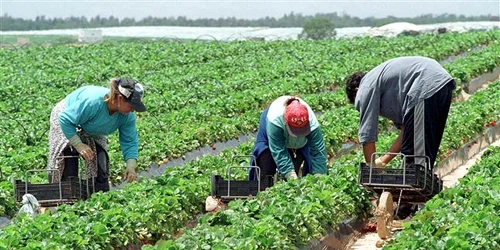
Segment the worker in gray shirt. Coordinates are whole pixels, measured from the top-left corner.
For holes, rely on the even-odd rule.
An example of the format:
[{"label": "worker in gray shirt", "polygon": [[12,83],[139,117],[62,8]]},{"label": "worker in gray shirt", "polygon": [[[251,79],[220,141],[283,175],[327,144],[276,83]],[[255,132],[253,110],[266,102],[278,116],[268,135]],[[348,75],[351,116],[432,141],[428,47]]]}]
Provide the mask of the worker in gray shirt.
[{"label": "worker in gray shirt", "polygon": [[[431,168],[435,161],[444,130],[451,102],[455,82],[451,76],[436,60],[424,57],[412,56],[392,59],[380,64],[367,73],[358,72],[348,77],[346,85],[346,93],[351,104],[353,104],[360,113],[360,125],[358,133],[359,141],[363,146],[364,160],[372,166],[383,167],[396,156],[392,154],[386,154],[371,160],[372,155],[376,150],[375,143],[378,138],[378,116],[380,115],[393,121],[394,124],[401,132],[390,148],[388,152],[409,155],[429,156]],[[426,158],[408,158],[410,165],[413,161],[423,166]]]}]

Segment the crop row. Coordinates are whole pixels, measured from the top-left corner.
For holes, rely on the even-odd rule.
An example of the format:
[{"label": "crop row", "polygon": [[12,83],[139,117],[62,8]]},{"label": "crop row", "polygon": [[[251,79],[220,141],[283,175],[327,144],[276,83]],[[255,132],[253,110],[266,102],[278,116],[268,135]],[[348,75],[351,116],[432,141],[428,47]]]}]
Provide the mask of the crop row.
[{"label": "crop row", "polygon": [[[11,225],[0,232],[0,248],[18,248],[24,246],[49,248],[53,247],[72,249],[104,249],[124,246],[142,241],[146,242],[170,238],[196,214],[201,212],[204,199],[209,192],[209,177],[211,173],[223,171],[233,156],[249,152],[251,145],[247,143],[235,149],[225,151],[217,157],[209,156],[190,163],[181,168],[171,168],[161,177],[149,180],[144,180],[136,184],[127,185],[124,189],[95,195],[88,202],[80,202],[73,206],[62,206],[54,216],[40,215],[33,219],[19,217]],[[363,198],[356,203],[340,204],[341,199],[326,199],[339,192],[339,198],[348,199],[359,199],[354,197],[367,197],[359,194],[349,198],[350,193],[360,194],[364,191],[355,184],[355,161],[361,159],[358,154],[357,158],[342,165],[342,159],[335,163],[329,175],[316,179],[309,177],[296,184],[281,183],[258,196],[258,201],[270,205],[274,202],[280,202],[280,198],[274,198],[275,195],[287,194],[280,208],[287,209],[287,213],[278,213],[281,217],[291,213],[291,217],[280,218],[292,224],[297,211],[310,212],[312,217],[297,217],[298,223],[307,227],[306,232],[301,232],[301,239],[292,237],[289,233],[295,233],[294,229],[287,227],[283,232],[287,232],[275,243],[281,246],[302,245],[304,239],[317,237],[322,231],[309,229],[308,223],[314,226],[322,224],[327,220],[333,225],[344,217],[361,212],[366,202]],[[458,108],[452,108],[449,120],[461,119],[462,113],[474,110],[491,109],[491,100],[499,99],[500,81],[489,86],[487,90],[475,94]],[[249,228],[246,234],[237,233],[234,239],[248,239],[259,232],[273,232],[262,231],[262,227],[251,227],[251,225],[274,225],[270,217],[272,209],[256,209],[251,213],[254,219],[259,219],[248,224]],[[203,223],[191,232],[187,231],[180,237],[179,244],[190,235],[196,235],[197,230],[203,230]],[[498,118],[500,110],[493,109],[484,119]],[[237,201],[232,209],[248,209],[246,205],[237,206],[239,202],[250,203],[257,201]],[[475,121],[464,120],[458,127],[471,127]],[[310,197],[300,200],[303,191],[311,191]],[[313,187],[324,184],[325,192],[320,192]],[[285,206],[285,201],[295,202],[301,206]],[[320,217],[319,211],[333,211],[325,217]],[[214,242],[222,236],[214,232],[211,236]],[[336,206],[347,209],[345,213],[335,209]],[[225,215],[229,216],[239,216],[239,212]],[[227,221],[238,221],[228,216]],[[344,181],[336,181],[337,176],[341,179],[345,177]],[[448,133],[447,137],[457,137]],[[323,208],[318,211],[316,206]],[[485,127],[481,127],[476,133]]]},{"label": "crop row", "polygon": [[[352,125],[357,123],[358,115],[347,105],[345,95],[342,89],[338,91],[302,95],[308,101],[314,110],[327,112],[328,115],[325,115],[320,118],[324,128],[325,140],[327,140],[329,155],[334,156],[343,143],[349,141],[355,141],[356,136],[357,126]],[[489,47],[481,51],[470,54],[465,57],[447,65],[448,68],[454,69],[454,73],[465,75],[473,75],[491,69],[498,57],[492,56],[496,53],[500,53],[498,43],[491,43]],[[22,176],[22,172],[16,167],[16,163],[25,166],[33,166],[30,155],[36,155],[33,151],[28,154],[20,154],[13,150],[4,153],[9,159],[3,162],[7,165],[3,167],[4,175],[9,174],[14,178]],[[0,199],[4,200],[3,204],[0,208],[0,214],[4,214],[11,215],[15,209],[15,205],[12,196],[12,185],[9,181],[0,181]],[[248,113],[248,115],[253,114],[253,117],[259,117],[260,110],[256,110]],[[453,143],[455,147],[461,143],[460,139],[456,139]],[[385,121],[382,128],[387,127],[389,124]],[[483,62],[470,64],[468,61],[475,62]],[[13,169],[17,169],[17,174],[11,174],[16,173]],[[443,151],[440,155],[445,156]],[[238,121],[232,121],[234,124]],[[469,130],[474,131],[470,127]],[[448,146],[445,148],[453,148]],[[9,122],[4,123],[9,125]]]},{"label": "crop row", "polygon": [[[39,146],[29,147],[22,147],[21,143],[16,143],[16,131],[8,137],[4,137],[4,140],[1,145],[8,146],[13,144],[17,147],[10,147],[3,151],[4,156],[2,161],[4,165],[2,169],[5,175],[9,175],[13,177],[20,176],[26,168],[32,168],[38,165],[44,165],[46,161],[45,153],[45,149]],[[324,110],[335,106],[339,106],[345,104],[345,98],[337,93],[333,95],[329,94],[321,95],[322,98],[312,99],[317,101],[311,103],[316,110]],[[241,133],[242,124],[235,124],[235,119],[225,121],[218,121],[217,126],[213,126],[208,130],[215,131],[232,130],[234,134]],[[11,119],[2,124],[5,131],[10,131],[12,127],[22,130],[27,130],[17,119]],[[256,126],[254,121],[248,117],[259,117],[260,110],[248,111],[245,117],[250,119],[238,119],[238,122],[242,121],[248,126]],[[472,72],[479,71],[484,71],[484,69],[478,70],[478,66],[482,66],[484,64],[470,64],[465,67],[457,67],[466,75],[471,75]],[[19,102],[18,105],[12,105],[7,107],[3,107],[4,113],[12,113],[16,114],[22,107],[23,102]],[[498,58],[489,56],[487,52],[479,52],[476,61],[486,62],[490,62],[492,58]],[[162,145],[160,141],[156,143],[152,141],[148,144],[157,150],[144,150],[142,151],[153,153],[157,151],[161,151]],[[198,128],[194,134],[196,139],[202,138],[207,132],[198,126],[192,126]],[[157,136],[157,133],[148,133],[144,131],[145,136],[152,135],[158,140],[167,140],[170,138]],[[498,50],[498,44],[493,43],[486,51],[491,50],[491,48]],[[6,93],[10,91],[15,93],[14,89],[9,89],[10,85],[4,85]],[[197,143],[190,147],[197,147],[201,145],[198,140],[192,140]],[[112,147],[111,152],[117,154],[117,149]],[[460,44],[468,44],[460,40]],[[191,114],[187,116],[198,116],[195,114]],[[29,139],[33,139],[30,132]],[[466,41],[471,38],[466,36]],[[477,36],[473,33],[471,37]],[[178,136],[175,138],[182,138],[182,136]],[[113,169],[118,170],[121,168],[114,168]],[[14,100],[20,101],[15,98]],[[29,131],[23,131],[26,133]],[[169,141],[173,141],[171,138]],[[34,150],[36,148],[39,150]]]},{"label": "crop row", "polygon": [[[145,157],[162,157],[160,158],[150,158],[151,162],[174,156],[179,156],[186,152],[217,141],[223,141],[235,138],[240,134],[255,131],[257,127],[259,114],[264,106],[277,97],[284,94],[298,94],[302,95],[321,92],[338,85],[342,86],[345,78],[349,73],[372,66],[392,57],[405,55],[428,54],[433,57],[437,54],[432,46],[405,51],[385,49],[392,52],[381,55],[372,55],[368,53],[354,57],[347,55],[324,62],[318,63],[312,67],[300,68],[293,66],[296,61],[283,62],[292,71],[298,70],[302,73],[297,75],[281,76],[267,80],[268,76],[260,71],[256,75],[245,77],[253,87],[249,89],[235,89],[236,92],[229,95],[198,102],[178,111],[170,112],[150,113],[145,116],[157,116],[158,124],[163,124],[165,129],[162,138],[153,133],[143,133],[143,140],[151,143],[143,147],[145,153],[157,150],[154,154],[149,154]],[[303,55],[304,58],[322,58],[322,54],[310,54]],[[452,46],[446,47],[448,55],[457,51],[451,51]],[[160,148],[152,145],[164,145]],[[443,44],[449,44],[449,42],[442,41]],[[175,123],[170,122],[176,118]],[[270,71],[275,71],[273,66]]]},{"label": "crop row", "polygon": [[[285,94],[313,94],[341,85],[346,76],[356,70],[366,70],[391,57],[418,54],[441,59],[448,55],[472,49],[478,45],[494,43],[500,33],[499,31],[433,36],[427,35],[412,38],[404,37],[389,39],[360,38],[321,43],[283,41],[270,43],[249,42],[219,43],[164,43],[113,45],[108,44],[79,47],[60,46],[52,47],[34,47],[16,50],[1,50],[0,54],[7,59],[0,63],[5,73],[0,76],[1,85],[0,90],[0,114],[7,121],[0,126],[0,130],[9,134],[0,145],[0,160],[6,168],[4,172],[18,175],[31,168],[44,168],[47,161],[47,141],[48,119],[52,106],[77,86],[88,84],[101,85],[115,75],[132,76],[144,82],[149,90],[145,98],[151,111],[139,115],[138,127],[141,135],[141,166],[179,156],[189,151],[214,142],[234,138],[240,134],[255,131],[261,109],[277,96]],[[112,160],[112,176],[117,177],[123,169],[116,136],[110,137],[110,153]],[[37,107],[37,112],[33,112],[33,107]]]},{"label": "crop row", "polygon": [[500,243],[500,205],[499,201],[500,191],[500,147],[492,147],[482,155],[481,161],[470,168],[468,174],[455,186],[445,190],[426,203],[425,208],[417,213],[408,224],[404,226],[404,230],[384,249],[489,249],[500,249]]},{"label": "crop row", "polygon": [[[41,120],[25,110],[26,107],[40,105],[37,98],[43,98],[37,95],[33,99],[23,99],[28,95],[17,98],[9,98],[7,105],[0,108],[3,116],[7,116],[14,119],[5,119],[0,128],[6,131],[13,132],[3,138],[1,145],[5,147],[0,158],[4,175],[13,178],[21,178],[25,170],[31,168],[37,168],[46,164],[46,150],[44,146],[37,144],[24,147],[23,143],[19,142],[24,135],[29,134],[25,139],[27,144],[32,144],[36,142],[36,136],[44,142],[46,134],[38,134],[38,130],[32,131],[32,127],[22,123],[23,119],[19,120],[18,114],[30,115],[29,120]],[[180,144],[189,148],[196,148],[206,143],[203,138],[213,137],[212,130],[218,138],[228,138],[223,135],[232,134],[233,136],[252,129],[256,126],[255,117],[259,117],[260,109],[250,109],[237,119],[228,118],[224,119],[219,117],[208,128],[187,119],[189,126],[181,124],[175,128],[167,128],[162,126],[153,133],[141,129],[142,141],[149,141],[140,151],[146,154],[155,155],[161,155],[164,148],[164,141],[169,141],[168,146],[176,141]],[[345,98],[341,91],[316,95],[312,94],[303,96],[309,100],[314,109],[319,111],[326,110],[339,106],[345,105]],[[12,215],[16,208],[12,196],[12,186],[10,181],[0,181],[0,199],[4,200],[0,210],[0,214]],[[473,33],[457,41],[463,44],[461,48],[469,46],[470,41],[481,42],[488,36]],[[17,86],[7,84],[0,90],[5,92],[4,97],[9,95],[29,92],[31,88],[23,88],[19,92]],[[195,108],[186,113],[182,117],[202,117]],[[206,112],[205,116],[210,117],[205,123],[210,123],[213,118],[218,116],[214,113]],[[111,147],[111,155],[115,158],[119,155],[116,145]],[[113,176],[118,176],[121,168],[112,166]],[[165,114],[166,120],[175,120],[178,113],[174,112],[172,117]],[[335,141],[341,133],[335,133],[329,139]],[[37,53],[30,53],[20,50],[20,54],[36,55]],[[401,42],[389,40],[389,46]],[[239,106],[236,102],[226,106]],[[41,90],[54,91],[51,87]],[[43,57],[50,53],[39,55],[44,59],[48,59]],[[144,162],[150,162],[146,156]],[[23,69],[23,66],[12,69]],[[143,122],[148,123],[145,118],[139,125]],[[32,70],[38,67],[28,67]],[[310,96],[318,96],[313,98],[307,98]],[[419,42],[426,41],[427,37]],[[338,142],[331,145],[340,145]],[[333,155],[333,147],[330,154]],[[39,69],[37,72],[44,73]],[[41,177],[42,182],[46,179]],[[45,48],[38,48],[44,51]],[[65,47],[60,48],[65,51]],[[195,128],[194,132],[190,128]],[[21,131],[23,133],[15,133]]]},{"label": "crop row", "polygon": [[[360,215],[365,211],[367,199],[357,184],[356,165],[363,160],[359,151],[356,157],[349,155],[337,160],[331,169],[331,173],[325,178],[327,183],[338,181],[332,186],[324,186],[324,179],[307,178],[299,183],[284,183],[280,186],[274,187],[259,195],[256,200],[246,200],[230,203],[228,212],[209,214],[199,220],[200,224],[196,228],[187,230],[178,240],[159,243],[174,249],[202,249],[206,246],[219,249],[285,249],[303,246],[313,238],[318,238],[325,233],[328,226],[334,226],[347,216]],[[488,100],[500,98],[500,82],[496,82],[486,90],[475,94],[470,100],[453,105],[449,120],[452,126],[447,126],[447,132],[472,127],[475,135],[484,129],[481,120],[476,127],[477,120],[462,117],[462,112],[469,112],[484,119],[493,119],[498,120],[500,113],[495,104]],[[272,235],[270,240],[259,241],[249,246],[244,243],[252,241],[256,234],[269,231],[277,232],[278,236]],[[382,149],[390,147],[390,138],[394,137],[395,132],[386,131],[379,136],[384,139],[379,144]],[[443,140],[445,142],[454,141],[457,135],[448,133]],[[276,228],[276,224],[284,226]],[[469,137],[469,132],[463,135]],[[455,148],[443,148],[446,150]]]}]

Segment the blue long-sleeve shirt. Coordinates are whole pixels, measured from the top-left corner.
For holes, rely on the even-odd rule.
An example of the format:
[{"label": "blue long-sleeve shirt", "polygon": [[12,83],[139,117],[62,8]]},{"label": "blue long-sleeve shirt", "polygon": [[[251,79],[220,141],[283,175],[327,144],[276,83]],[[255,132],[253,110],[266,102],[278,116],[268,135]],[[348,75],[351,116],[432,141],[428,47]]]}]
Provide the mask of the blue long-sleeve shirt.
[{"label": "blue long-sleeve shirt", "polygon": [[65,99],[66,108],[59,114],[59,122],[63,132],[68,139],[76,135],[76,128],[81,127],[87,133],[91,135],[108,135],[118,130],[119,132],[119,141],[123,156],[125,161],[129,159],[138,159],[138,132],[136,126],[136,115],[132,112],[125,114],[116,112],[112,115],[109,114],[107,103],[104,102],[105,95],[109,95],[109,89],[103,87],[93,86],[86,86],[78,89],[69,94]]}]

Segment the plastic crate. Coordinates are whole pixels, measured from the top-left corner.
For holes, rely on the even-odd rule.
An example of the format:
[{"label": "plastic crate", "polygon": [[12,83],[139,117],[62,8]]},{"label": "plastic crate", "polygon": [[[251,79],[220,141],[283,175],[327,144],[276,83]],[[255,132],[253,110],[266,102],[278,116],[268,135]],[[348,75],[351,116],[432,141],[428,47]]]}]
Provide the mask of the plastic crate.
[{"label": "plastic crate", "polygon": [[[260,181],[260,190],[258,189],[258,180],[225,180],[219,175],[212,175],[211,180],[211,195],[218,197],[237,197],[252,196],[256,196],[259,191],[262,191],[269,187],[273,186],[274,182],[273,176],[267,176]],[[230,191],[228,195],[228,188],[230,184]]]},{"label": "plastic crate", "polygon": [[19,180],[15,180],[15,197],[17,201],[21,201],[24,194],[28,193],[32,195],[42,204],[46,201],[53,203],[57,200],[61,200],[61,204],[62,203],[74,202],[72,201],[87,199],[94,191],[92,183],[89,181],[88,186],[86,180],[80,180],[76,177],[70,177],[65,181],[61,181],[61,196],[59,189],[59,183],[36,184],[28,183],[27,186],[27,193],[26,190],[26,182]]},{"label": "plastic crate", "polygon": [[[378,189],[391,189],[391,187],[395,189],[407,187],[406,186],[418,189],[418,193],[427,196],[432,196],[440,192],[443,187],[442,182],[432,170],[425,171],[423,166],[416,164],[411,164],[404,169],[402,168],[371,168],[364,163],[360,163],[360,169],[359,180],[362,185]],[[371,170],[371,179],[370,176],[370,168]],[[403,179],[403,173],[405,174]]]},{"label": "plastic crate", "polygon": [[[362,184],[387,184],[410,185],[416,187],[422,188],[427,180],[425,178],[427,177],[428,181],[432,179],[432,174],[431,170],[427,171],[427,175],[425,175],[425,171],[423,166],[419,165],[412,165],[405,168],[407,169],[399,168],[371,168],[364,163],[361,163],[361,169],[360,180]],[[370,177],[370,169],[371,171],[371,180]]]}]

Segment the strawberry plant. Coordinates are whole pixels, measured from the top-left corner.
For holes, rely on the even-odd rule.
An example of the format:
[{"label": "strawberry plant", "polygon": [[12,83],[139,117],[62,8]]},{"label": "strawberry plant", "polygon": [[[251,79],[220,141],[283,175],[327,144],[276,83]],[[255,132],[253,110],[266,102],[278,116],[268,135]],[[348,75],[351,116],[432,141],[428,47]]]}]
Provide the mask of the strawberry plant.
[{"label": "strawberry plant", "polygon": [[491,148],[483,155],[482,160],[471,168],[468,174],[454,187],[444,190],[427,203],[424,209],[418,212],[415,216],[396,237],[397,238],[383,249],[423,249],[423,245],[427,249],[500,249],[500,235],[497,230],[500,226],[500,205],[498,201],[500,186],[499,168],[500,164],[500,147]]},{"label": "strawberry plant", "polygon": [[[343,41],[317,43],[282,41],[274,43],[197,43],[191,42],[174,44],[154,43],[129,43],[122,45],[105,44],[74,48],[59,46],[48,48],[31,47],[17,51],[0,51],[8,60],[0,62],[6,74],[0,76],[2,82],[0,111],[9,113],[19,121],[6,121],[0,124],[0,130],[14,130],[9,136],[0,138],[0,161],[10,178],[19,178],[27,168],[44,168],[46,161],[46,139],[34,140],[35,144],[27,146],[28,138],[43,138],[43,120],[47,119],[53,104],[63,97],[64,93],[84,84],[102,84],[117,74],[126,76],[130,71],[138,75],[150,90],[146,102],[151,104],[151,112],[138,116],[142,145],[143,165],[176,157],[195,148],[255,130],[262,108],[276,97],[285,93],[301,93],[314,108],[325,112],[319,118],[323,128],[329,152],[334,155],[346,140],[356,143],[357,125],[357,112],[346,105],[343,92],[317,94],[341,86],[344,78],[353,70],[368,69],[393,56],[419,54],[440,58],[488,42],[498,31],[461,34],[389,39],[359,38]],[[53,216],[42,215],[32,219],[21,216],[0,233],[0,248],[38,248],[99,249],[127,247],[132,244],[147,244],[157,242],[174,247],[197,246],[202,235],[209,237],[203,247],[213,245],[228,248],[238,248],[244,242],[253,242],[258,249],[274,245],[283,248],[303,245],[310,239],[319,237],[328,225],[333,226],[346,217],[364,213],[367,200],[362,189],[355,183],[356,167],[361,155],[347,155],[334,161],[329,177],[316,178],[308,177],[296,183],[283,183],[261,194],[257,200],[241,201],[230,204],[232,211],[239,211],[238,215],[226,214],[204,217],[194,230],[184,230],[183,226],[201,212],[204,199],[209,192],[209,174],[223,172],[234,155],[249,154],[253,143],[247,143],[216,156],[203,157],[178,168],[168,168],[163,176],[128,185],[123,189],[95,195],[90,200],[70,206],[61,206]],[[487,107],[485,113],[475,112],[482,120],[480,124],[498,118],[498,113],[488,104],[496,94],[486,94],[473,105],[451,110],[450,119],[482,106]],[[387,131],[391,125],[386,122],[381,124],[381,141],[394,134]],[[113,159],[121,159],[117,144],[113,142],[109,152]],[[475,117],[453,127],[458,130],[464,129],[476,122]],[[117,160],[111,169],[116,177],[123,168]],[[473,56],[492,57],[489,48]],[[23,129],[15,124],[32,121],[39,121]],[[45,110],[35,114],[29,111],[34,105]],[[452,142],[456,136],[450,133],[443,140]],[[131,56],[118,61],[125,50]],[[462,69],[472,76],[474,67]],[[43,98],[23,99],[22,96],[43,96]],[[337,203],[341,199],[349,200],[347,204]],[[10,199],[5,205],[13,211]],[[235,164],[248,165],[245,159]],[[267,204],[277,204],[282,211]],[[245,171],[236,174],[244,179]],[[305,198],[297,194],[312,193]],[[116,136],[111,136],[110,141],[116,142]],[[23,100],[18,106],[13,100]],[[298,212],[304,216],[291,217]],[[494,83],[490,90],[497,91]],[[96,58],[89,62],[88,57]]]}]

